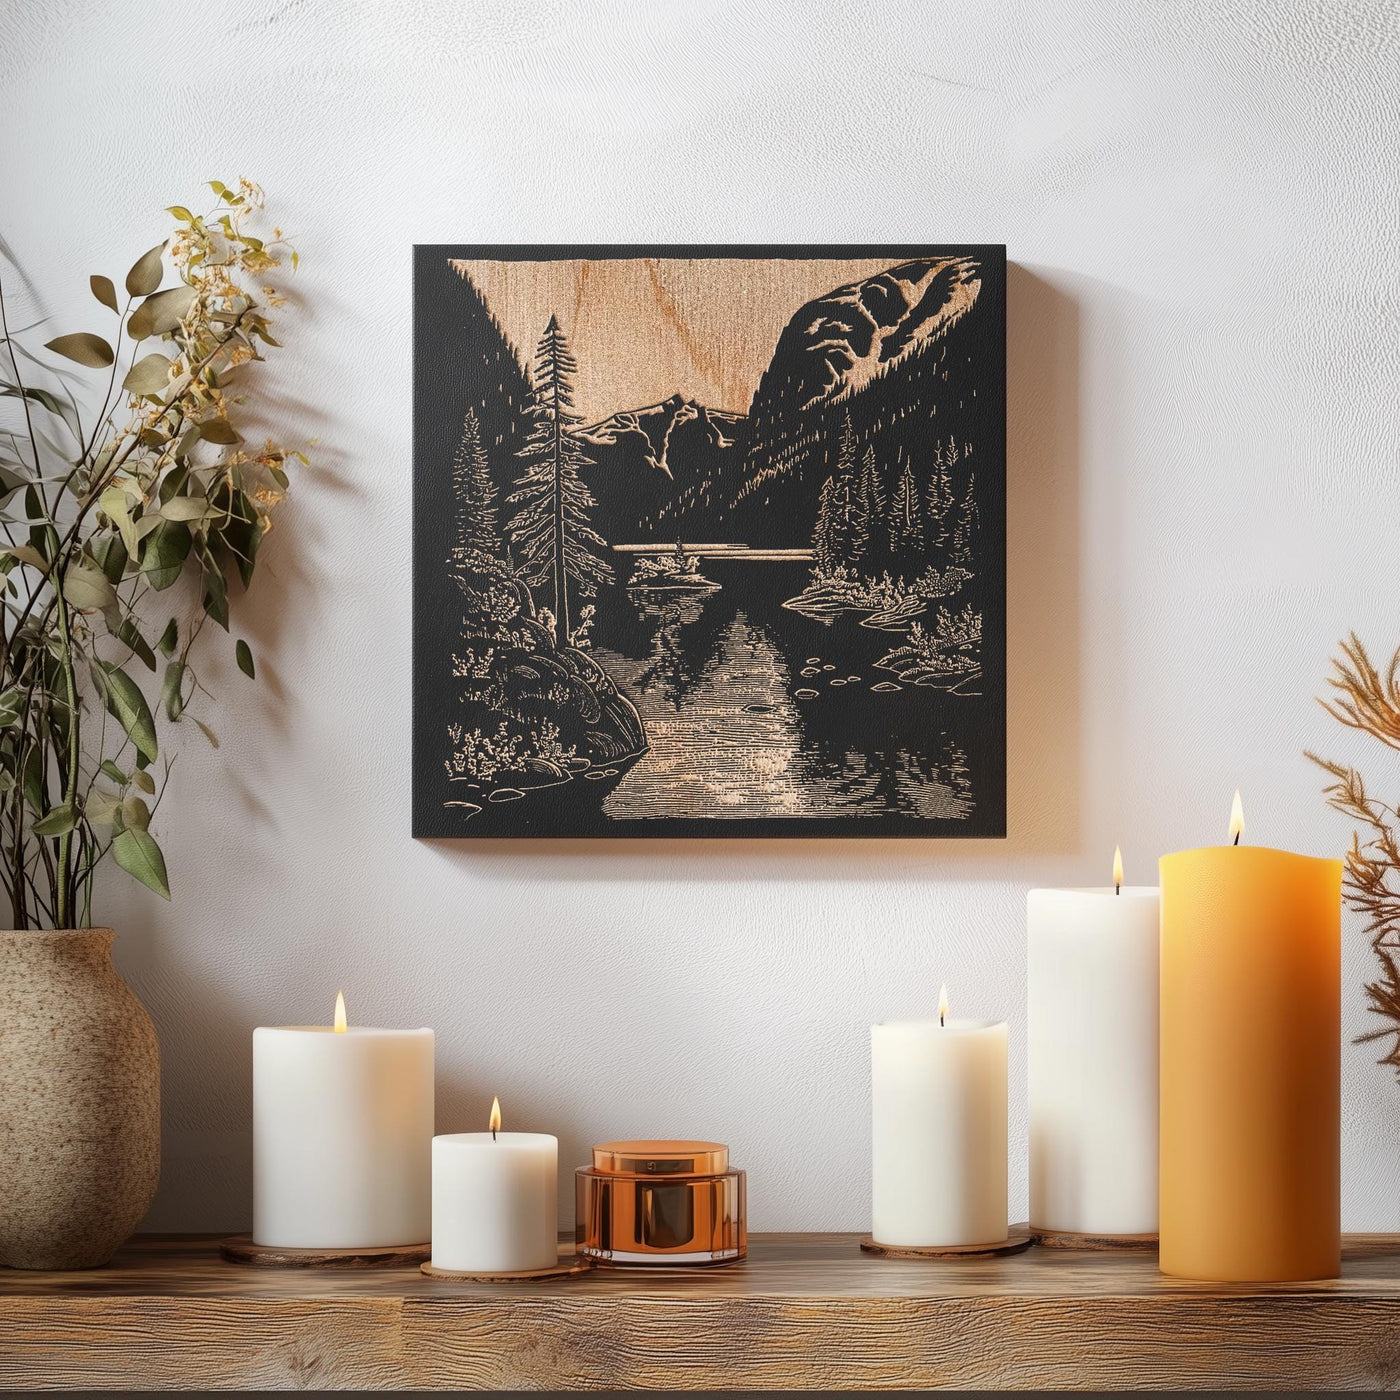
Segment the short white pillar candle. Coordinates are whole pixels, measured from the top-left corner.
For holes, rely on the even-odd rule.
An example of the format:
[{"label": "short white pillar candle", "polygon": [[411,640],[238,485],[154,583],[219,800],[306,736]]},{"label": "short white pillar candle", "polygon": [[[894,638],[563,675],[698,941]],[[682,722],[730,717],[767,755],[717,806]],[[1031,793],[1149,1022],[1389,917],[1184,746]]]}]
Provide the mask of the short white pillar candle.
[{"label": "short white pillar candle", "polygon": [[1043,1230],[1100,1235],[1156,1234],[1158,1228],[1159,1072],[1159,893],[1156,888],[1122,886],[1121,858],[1115,857],[1115,885],[1101,888],[1031,890],[1028,896],[1028,1060],[1030,1224]]},{"label": "short white pillar candle", "polygon": [[[547,1134],[498,1131],[439,1135],[432,1140],[432,1267],[451,1273],[507,1273],[551,1268],[558,1262],[558,1138]],[[492,1124],[499,1125],[499,1106],[493,1102]]]},{"label": "short white pillar candle", "polygon": [[260,1245],[311,1249],[388,1247],[425,1243],[430,1231],[430,1147],[434,1126],[434,1039],[432,1029],[394,1030],[345,1025],[343,1002],[338,999],[336,1026],[259,1027],[253,1033],[254,1163],[254,1241]]},{"label": "short white pillar candle", "polygon": [[872,1027],[872,1236],[877,1243],[893,1246],[928,1247],[1000,1243],[1008,1237],[1007,1136],[1007,1076],[1008,1030],[1004,1022],[948,1019],[945,993],[941,993],[939,1019],[880,1023]]}]

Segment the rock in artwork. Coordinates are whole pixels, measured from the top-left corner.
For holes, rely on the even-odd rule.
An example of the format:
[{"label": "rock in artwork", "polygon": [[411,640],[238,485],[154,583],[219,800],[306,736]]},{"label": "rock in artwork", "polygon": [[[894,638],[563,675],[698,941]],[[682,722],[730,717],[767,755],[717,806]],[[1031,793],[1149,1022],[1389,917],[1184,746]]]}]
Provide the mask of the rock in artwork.
[{"label": "rock in artwork", "polygon": [[421,836],[1000,836],[1005,834],[1005,251],[1001,246],[686,248],[419,246],[415,266],[414,834]]}]

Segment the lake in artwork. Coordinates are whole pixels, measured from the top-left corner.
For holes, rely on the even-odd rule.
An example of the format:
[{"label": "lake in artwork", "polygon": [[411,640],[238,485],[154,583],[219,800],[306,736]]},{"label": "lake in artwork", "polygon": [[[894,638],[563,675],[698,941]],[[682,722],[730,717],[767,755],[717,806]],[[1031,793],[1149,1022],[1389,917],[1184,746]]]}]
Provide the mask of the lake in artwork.
[{"label": "lake in artwork", "polygon": [[983,246],[874,249],[426,247],[415,250],[414,834],[420,836],[1005,835],[1004,248]]}]

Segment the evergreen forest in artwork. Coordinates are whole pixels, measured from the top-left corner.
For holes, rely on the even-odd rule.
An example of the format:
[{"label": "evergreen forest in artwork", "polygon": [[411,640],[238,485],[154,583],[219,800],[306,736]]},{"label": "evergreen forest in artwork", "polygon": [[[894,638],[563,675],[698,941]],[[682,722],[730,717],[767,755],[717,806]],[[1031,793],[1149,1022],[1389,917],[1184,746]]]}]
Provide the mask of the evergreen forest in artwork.
[{"label": "evergreen forest in artwork", "polygon": [[417,836],[999,836],[1005,834],[1005,251],[999,246],[864,248],[418,247],[415,260],[413,829]]}]

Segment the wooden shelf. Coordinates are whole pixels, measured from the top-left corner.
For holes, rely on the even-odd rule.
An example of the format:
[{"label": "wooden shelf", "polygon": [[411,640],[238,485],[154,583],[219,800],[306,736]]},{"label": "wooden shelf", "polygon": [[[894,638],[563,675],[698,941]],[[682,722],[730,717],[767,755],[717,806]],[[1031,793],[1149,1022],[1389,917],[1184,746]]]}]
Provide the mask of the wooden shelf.
[{"label": "wooden shelf", "polygon": [[861,1254],[856,1235],[756,1235],[746,1264],[718,1270],[597,1271],[576,1279],[502,1286],[431,1280],[415,1270],[269,1270],[223,1263],[210,1238],[139,1238],[104,1270],[44,1275],[0,1270],[0,1387],[99,1389],[616,1389],[1185,1388],[1385,1389],[1400,1381],[1400,1236],[1349,1236],[1342,1280],[1312,1284],[1229,1287],[1172,1281],[1157,1273],[1154,1256],[1034,1249],[1020,1256],[962,1261],[893,1261]]}]

